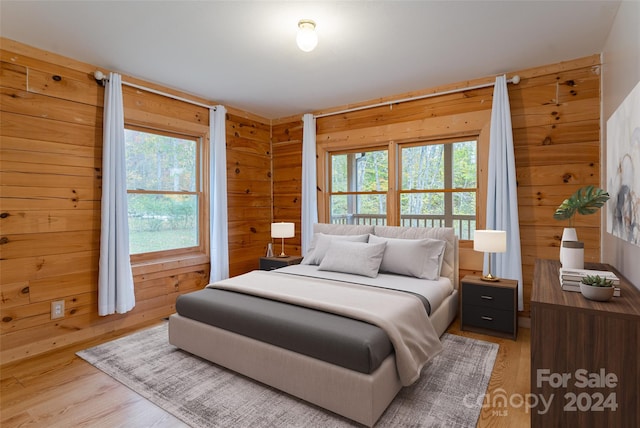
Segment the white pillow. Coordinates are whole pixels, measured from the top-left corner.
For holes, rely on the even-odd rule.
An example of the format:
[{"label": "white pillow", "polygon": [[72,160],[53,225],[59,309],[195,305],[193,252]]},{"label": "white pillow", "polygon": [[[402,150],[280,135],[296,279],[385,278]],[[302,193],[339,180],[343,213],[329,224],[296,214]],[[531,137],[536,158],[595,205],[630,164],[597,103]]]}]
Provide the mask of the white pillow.
[{"label": "white pillow", "polygon": [[329,235],[322,233],[315,233],[309,247],[308,251],[301,264],[314,265],[319,265],[325,256],[330,245],[333,240],[340,240],[365,243],[368,241],[369,234],[359,235]]},{"label": "white pillow", "polygon": [[420,278],[432,280],[438,280],[440,276],[442,257],[446,245],[445,241],[427,238],[423,239],[404,239],[388,238],[370,235],[369,239],[369,243],[387,243],[386,248],[380,268],[380,271],[393,273]]},{"label": "white pillow", "polygon": [[383,257],[385,251],[386,243],[371,244],[360,242],[355,242],[340,240],[334,240],[331,244],[325,256],[319,266],[319,270],[340,272],[371,277],[376,277],[378,273]]}]

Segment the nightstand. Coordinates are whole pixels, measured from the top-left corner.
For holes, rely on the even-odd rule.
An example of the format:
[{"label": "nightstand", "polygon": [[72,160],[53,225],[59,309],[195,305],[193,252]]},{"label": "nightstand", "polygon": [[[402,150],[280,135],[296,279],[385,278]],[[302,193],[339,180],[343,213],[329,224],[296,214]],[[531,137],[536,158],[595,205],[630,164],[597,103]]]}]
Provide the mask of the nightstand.
[{"label": "nightstand", "polygon": [[484,281],[478,276],[472,276],[466,275],[461,282],[461,330],[470,331],[497,336],[510,338],[515,340],[517,335],[517,280],[501,279],[495,282]]},{"label": "nightstand", "polygon": [[291,265],[300,264],[303,258],[304,257],[298,256],[288,256],[284,257],[261,257],[259,265],[260,270],[272,270]]}]

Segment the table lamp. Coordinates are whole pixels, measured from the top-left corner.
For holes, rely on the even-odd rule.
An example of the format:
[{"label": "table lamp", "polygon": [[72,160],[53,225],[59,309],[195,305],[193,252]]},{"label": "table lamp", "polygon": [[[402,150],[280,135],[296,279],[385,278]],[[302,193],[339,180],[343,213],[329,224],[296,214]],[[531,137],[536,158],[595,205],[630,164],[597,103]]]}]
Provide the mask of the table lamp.
[{"label": "table lamp", "polygon": [[506,252],[507,243],[506,240],[506,231],[496,230],[475,230],[474,235],[474,240],[473,249],[476,251],[480,251],[488,253],[488,271],[487,275],[484,275],[480,278],[485,281],[497,281],[500,279],[491,273],[491,253],[499,253]]},{"label": "table lamp", "polygon": [[278,257],[287,257],[284,251],[284,238],[290,238],[295,236],[295,224],[288,222],[281,222],[277,223],[271,223],[271,238],[281,238],[281,253]]}]

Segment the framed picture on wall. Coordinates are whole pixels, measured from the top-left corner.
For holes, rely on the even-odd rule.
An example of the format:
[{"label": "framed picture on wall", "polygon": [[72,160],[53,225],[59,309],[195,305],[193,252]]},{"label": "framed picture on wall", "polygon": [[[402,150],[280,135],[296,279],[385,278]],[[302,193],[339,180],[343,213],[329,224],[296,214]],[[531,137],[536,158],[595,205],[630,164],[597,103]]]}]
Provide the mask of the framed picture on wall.
[{"label": "framed picture on wall", "polygon": [[611,197],[607,204],[607,231],[615,236],[640,247],[640,81],[607,121],[607,190]]}]

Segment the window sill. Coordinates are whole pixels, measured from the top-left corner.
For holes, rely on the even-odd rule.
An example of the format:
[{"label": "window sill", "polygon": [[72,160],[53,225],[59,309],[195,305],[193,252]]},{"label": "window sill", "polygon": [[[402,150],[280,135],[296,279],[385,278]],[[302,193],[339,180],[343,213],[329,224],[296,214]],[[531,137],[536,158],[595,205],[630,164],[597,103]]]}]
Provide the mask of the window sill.
[{"label": "window sill", "polygon": [[209,256],[203,253],[198,252],[196,253],[189,253],[178,255],[169,256],[157,258],[150,260],[140,261],[131,263],[133,276],[135,276],[176,269],[205,264],[209,264],[210,260]]}]

